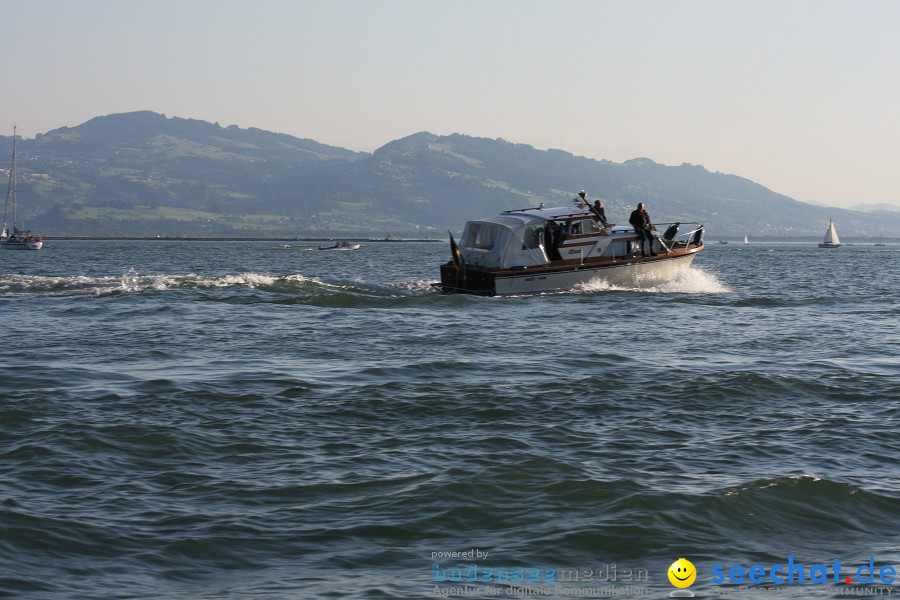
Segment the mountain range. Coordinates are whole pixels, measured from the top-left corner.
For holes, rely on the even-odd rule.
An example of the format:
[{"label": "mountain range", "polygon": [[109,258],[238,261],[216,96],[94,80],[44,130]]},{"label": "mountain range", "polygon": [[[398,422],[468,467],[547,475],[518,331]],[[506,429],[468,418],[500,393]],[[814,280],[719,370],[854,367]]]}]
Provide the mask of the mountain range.
[{"label": "mountain range", "polygon": [[[876,213],[823,207],[797,201],[739,176],[713,172],[696,165],[667,166],[642,157],[619,163],[576,156],[563,150],[539,150],[529,145],[457,134],[442,136],[421,132],[390,142],[371,153],[357,152],[277,133],[141,111],[97,117],[75,127],[63,127],[17,142],[18,220],[47,236],[275,237],[386,236],[442,237],[447,230],[459,231],[465,221],[520,207],[568,205],[580,189],[587,190],[589,199],[603,199],[610,221],[624,223],[636,203],[645,202],[654,221],[703,222],[711,236],[792,237],[821,236],[832,217],[843,237],[895,237],[900,228],[900,212],[880,211]],[[11,156],[12,136],[0,138],[0,156]]]}]

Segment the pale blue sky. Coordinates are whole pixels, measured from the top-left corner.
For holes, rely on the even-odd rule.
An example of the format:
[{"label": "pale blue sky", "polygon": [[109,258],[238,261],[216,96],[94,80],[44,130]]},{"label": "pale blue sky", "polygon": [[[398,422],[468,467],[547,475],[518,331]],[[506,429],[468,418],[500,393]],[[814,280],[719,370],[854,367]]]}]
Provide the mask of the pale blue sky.
[{"label": "pale blue sky", "polygon": [[62,126],[75,126],[95,116],[145,109],[176,116],[272,130],[366,152],[418,131],[496,138],[618,162],[643,155],[670,166],[686,162],[743,176],[797,199],[841,206],[863,203],[900,203],[900,0],[195,0],[0,0],[3,16],[0,128],[8,136],[14,123],[25,138]]}]

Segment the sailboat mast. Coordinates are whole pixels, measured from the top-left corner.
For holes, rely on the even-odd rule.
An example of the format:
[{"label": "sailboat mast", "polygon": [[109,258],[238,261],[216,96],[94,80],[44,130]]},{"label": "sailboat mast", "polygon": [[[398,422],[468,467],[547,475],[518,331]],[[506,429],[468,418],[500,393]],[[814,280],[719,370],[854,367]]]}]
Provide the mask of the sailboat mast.
[{"label": "sailboat mast", "polygon": [[12,154],[11,175],[12,201],[13,212],[12,210],[13,233],[15,233],[17,228],[17,203],[16,180],[17,173],[16,172],[17,168],[16,161],[16,128],[14,125],[13,142],[13,150]]},{"label": "sailboat mast", "polygon": [[13,151],[10,169],[7,195],[5,200],[3,218],[2,229],[0,229],[3,238],[6,238],[9,234],[7,227],[7,219],[10,197],[13,197],[14,204],[13,215],[14,213],[13,221],[15,222],[15,167],[15,147],[16,129],[14,126],[13,145]]}]

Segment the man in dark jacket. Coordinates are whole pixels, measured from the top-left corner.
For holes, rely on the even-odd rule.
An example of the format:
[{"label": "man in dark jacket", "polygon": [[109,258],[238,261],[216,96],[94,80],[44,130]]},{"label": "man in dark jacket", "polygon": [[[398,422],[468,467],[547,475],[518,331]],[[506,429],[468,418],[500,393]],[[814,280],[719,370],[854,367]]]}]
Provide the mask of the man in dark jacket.
[{"label": "man in dark jacket", "polygon": [[[633,211],[629,219],[629,223],[633,226],[640,239],[641,251],[642,256],[645,257],[652,254],[654,236],[652,223],[643,203],[639,203],[636,210]],[[647,245],[647,249],[645,252],[645,241]]]},{"label": "man in dark jacket", "polygon": [[602,203],[599,199],[594,202],[593,209],[594,214],[596,215],[603,227],[608,227],[608,223],[606,217],[604,208]]}]

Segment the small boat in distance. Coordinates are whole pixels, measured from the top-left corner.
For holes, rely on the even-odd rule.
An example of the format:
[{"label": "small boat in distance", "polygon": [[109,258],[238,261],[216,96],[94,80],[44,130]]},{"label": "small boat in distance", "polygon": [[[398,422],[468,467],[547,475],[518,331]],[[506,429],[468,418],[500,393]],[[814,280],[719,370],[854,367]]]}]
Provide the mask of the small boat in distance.
[{"label": "small boat in distance", "polygon": [[360,248],[361,244],[357,243],[350,243],[346,241],[337,243],[332,246],[319,246],[318,250],[355,250]]},{"label": "small boat in distance", "polygon": [[841,246],[841,243],[832,220],[829,220],[829,224],[824,237],[823,243],[817,244],[821,248],[837,248]]},{"label": "small boat in distance", "polygon": [[[13,140],[12,160],[9,175],[9,181],[3,216],[2,227],[0,227],[0,248],[9,249],[32,250],[40,250],[44,244],[41,234],[35,234],[27,230],[18,230],[17,223],[16,158],[16,131],[14,127]],[[10,203],[12,203],[12,231],[8,231],[7,220]]]},{"label": "small boat in distance", "polygon": [[749,241],[748,236],[746,233],[743,240],[743,244],[745,245],[749,245]]},{"label": "small boat in distance", "polygon": [[441,281],[431,285],[445,293],[461,293],[491,296],[565,291],[595,281],[614,285],[651,287],[674,278],[691,264],[697,252],[703,249],[703,226],[695,223],[668,223],[656,225],[667,226],[663,235],[656,234],[648,256],[642,256],[640,238],[633,227],[609,224],[592,211],[586,203],[574,208],[528,208],[505,211],[498,216],[466,222],[459,246],[450,234],[451,260],[440,266]]}]

